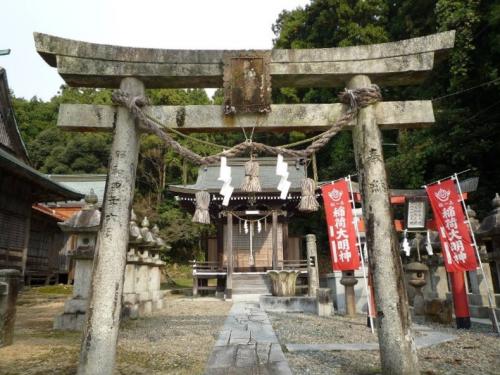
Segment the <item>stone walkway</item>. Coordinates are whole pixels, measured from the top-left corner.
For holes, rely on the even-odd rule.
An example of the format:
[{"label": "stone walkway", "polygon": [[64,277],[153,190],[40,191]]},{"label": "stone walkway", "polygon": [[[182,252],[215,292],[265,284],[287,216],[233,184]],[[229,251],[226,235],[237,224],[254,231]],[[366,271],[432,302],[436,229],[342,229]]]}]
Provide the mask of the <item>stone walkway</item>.
[{"label": "stone walkway", "polygon": [[[286,349],[290,352],[313,351],[347,351],[370,350],[379,350],[379,343],[348,343],[346,344],[286,344]],[[413,327],[414,331],[419,331],[422,335],[415,338],[415,342],[417,349],[424,348],[450,341],[454,340],[458,337],[448,333],[436,331],[429,327],[421,325],[414,325]]]},{"label": "stone walkway", "polygon": [[241,301],[234,303],[208,361],[205,373],[206,375],[233,374],[243,375],[248,374],[266,374],[288,375],[292,374],[267,314],[261,310],[258,303]]}]

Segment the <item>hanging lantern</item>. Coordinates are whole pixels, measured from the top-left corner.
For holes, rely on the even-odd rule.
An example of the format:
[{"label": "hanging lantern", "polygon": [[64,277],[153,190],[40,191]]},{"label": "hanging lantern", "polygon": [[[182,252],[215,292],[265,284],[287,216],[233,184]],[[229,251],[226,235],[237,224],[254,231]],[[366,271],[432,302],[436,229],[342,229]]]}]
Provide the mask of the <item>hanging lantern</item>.
[{"label": "hanging lantern", "polygon": [[316,198],[315,194],[316,188],[316,184],[314,180],[310,178],[305,178],[307,179],[302,180],[301,189],[301,200],[298,207],[299,211],[310,212],[317,211],[319,207],[319,204]]},{"label": "hanging lantern", "polygon": [[199,191],[195,194],[196,202],[196,209],[192,219],[192,223],[193,222],[204,224],[210,224],[210,217],[208,209],[210,202],[210,194],[206,191]]},{"label": "hanging lantern", "polygon": [[260,168],[258,162],[253,159],[246,162],[244,168],[245,166],[245,176],[242,184],[240,188],[243,192],[247,192],[251,193],[260,192],[262,191],[260,182],[259,177],[259,170]]}]

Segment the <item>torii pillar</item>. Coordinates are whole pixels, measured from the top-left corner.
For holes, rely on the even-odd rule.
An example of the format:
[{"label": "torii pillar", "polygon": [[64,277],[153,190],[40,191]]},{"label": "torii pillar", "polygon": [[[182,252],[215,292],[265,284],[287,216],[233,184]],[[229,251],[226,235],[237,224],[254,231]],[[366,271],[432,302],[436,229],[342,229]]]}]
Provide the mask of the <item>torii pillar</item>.
[{"label": "torii pillar", "polygon": [[[366,234],[370,273],[373,277],[376,303],[376,318],[381,360],[383,369],[393,369],[389,374],[419,374],[416,346],[412,336],[409,306],[398,242],[394,227],[388,184],[382,149],[382,133],[377,125],[373,107],[369,106],[359,110],[356,124],[353,133],[353,141],[357,167],[360,179],[360,190],[363,200],[363,213],[366,226]],[[358,75],[349,80],[348,87],[352,89],[371,86],[370,78],[363,75]]]},{"label": "torii pillar", "polygon": [[[237,60],[246,59],[256,64],[257,72],[265,71],[263,94],[269,95],[271,80],[273,87],[341,87],[347,84],[351,88],[367,87],[372,83],[389,86],[415,84],[423,81],[441,56],[454,45],[454,31],[401,41],[374,45],[339,48],[257,51],[169,50],[122,47],[81,42],[35,33],[36,50],[50,66],[55,67],[68,85],[78,87],[121,88],[133,96],[142,95],[144,88],[196,88],[221,87],[232,77],[236,86],[241,75],[231,76],[225,68]],[[358,118],[345,127],[353,131],[357,166],[360,172],[371,272],[374,282],[382,372],[388,374],[415,375],[419,373],[416,352],[410,328],[411,323],[398,248],[394,230],[382,149],[381,129],[399,129],[429,126],[434,123],[432,101],[381,102],[359,110]],[[79,375],[112,374],[115,361],[121,294],[123,283],[129,210],[132,200],[138,149],[137,144],[139,135],[137,125],[123,108],[103,105],[82,105],[62,104],[59,111],[58,126],[75,131],[115,131],[108,182],[108,190],[105,195],[103,228],[99,236],[98,256],[94,266],[93,287],[86,328],[81,350]],[[162,122],[164,127],[190,132],[231,131],[255,127],[255,131],[321,131],[329,129],[348,109],[344,104],[295,104],[291,105],[269,105],[264,113],[240,113],[227,117],[223,106],[160,106],[143,108],[147,113]]]}]

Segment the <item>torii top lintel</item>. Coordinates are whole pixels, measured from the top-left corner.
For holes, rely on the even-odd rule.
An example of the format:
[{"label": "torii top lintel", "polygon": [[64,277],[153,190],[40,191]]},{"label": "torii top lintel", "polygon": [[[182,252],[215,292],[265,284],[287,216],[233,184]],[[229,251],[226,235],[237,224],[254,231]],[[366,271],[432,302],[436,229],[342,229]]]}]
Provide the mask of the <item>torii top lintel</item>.
[{"label": "torii top lintel", "polygon": [[[143,81],[147,88],[206,88],[223,86],[223,60],[227,53],[236,54],[252,53],[252,51],[204,50],[173,50],[126,47],[91,43],[62,38],[40,33],[34,33],[36,48],[38,52],[50,66],[57,67],[59,73],[68,85],[79,87],[117,88],[124,77],[135,77]],[[342,87],[351,76],[362,74],[368,75],[373,83],[386,86],[415,84],[421,82],[432,69],[435,61],[439,60],[454,45],[455,31],[449,31],[421,37],[389,43],[337,48],[307,49],[274,49],[270,51],[270,71],[273,87]]]}]

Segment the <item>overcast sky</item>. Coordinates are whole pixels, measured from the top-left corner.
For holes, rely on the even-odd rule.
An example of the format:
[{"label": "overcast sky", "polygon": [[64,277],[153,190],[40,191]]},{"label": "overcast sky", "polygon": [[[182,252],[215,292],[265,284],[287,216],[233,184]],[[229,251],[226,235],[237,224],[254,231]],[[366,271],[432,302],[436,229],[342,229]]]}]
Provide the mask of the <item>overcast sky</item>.
[{"label": "overcast sky", "polygon": [[283,9],[291,10],[309,3],[308,0],[127,0],[4,0],[1,6],[2,15],[0,25],[0,49],[10,48],[13,52],[8,56],[0,56],[0,66],[6,68],[10,87],[17,96],[28,98],[35,96],[48,100],[56,94],[62,82],[55,69],[48,66],[35,51],[32,33],[36,31],[63,37],[91,42],[122,45],[127,46],[181,49],[267,49],[272,47],[273,34],[271,27]]}]

